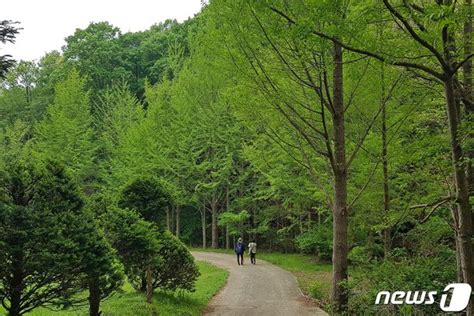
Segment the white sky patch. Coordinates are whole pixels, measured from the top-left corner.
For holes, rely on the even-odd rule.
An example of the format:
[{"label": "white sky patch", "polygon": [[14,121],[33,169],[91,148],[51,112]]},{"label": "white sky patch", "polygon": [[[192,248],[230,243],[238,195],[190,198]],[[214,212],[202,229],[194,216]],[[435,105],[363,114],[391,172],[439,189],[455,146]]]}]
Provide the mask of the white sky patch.
[{"label": "white sky patch", "polygon": [[73,33],[78,28],[84,29],[92,22],[107,21],[113,25],[119,27],[123,33],[140,31],[148,29],[152,25],[170,19],[175,19],[181,22],[199,12],[201,8],[201,0],[82,0],[78,1],[56,0],[16,0],[3,3],[0,15],[0,20],[11,20],[21,22],[20,26],[23,28],[17,36],[15,44],[0,44],[0,55],[11,54],[15,60],[37,60],[50,50],[60,50],[65,43],[64,39]]}]

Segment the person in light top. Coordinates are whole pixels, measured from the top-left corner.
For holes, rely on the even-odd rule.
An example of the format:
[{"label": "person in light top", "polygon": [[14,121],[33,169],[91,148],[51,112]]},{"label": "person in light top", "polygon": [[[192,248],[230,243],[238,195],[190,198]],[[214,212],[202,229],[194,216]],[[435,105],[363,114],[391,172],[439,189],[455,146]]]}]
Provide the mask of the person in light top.
[{"label": "person in light top", "polygon": [[251,261],[251,263],[255,265],[256,263],[256,257],[257,245],[253,239],[249,244],[248,247],[250,257]]}]

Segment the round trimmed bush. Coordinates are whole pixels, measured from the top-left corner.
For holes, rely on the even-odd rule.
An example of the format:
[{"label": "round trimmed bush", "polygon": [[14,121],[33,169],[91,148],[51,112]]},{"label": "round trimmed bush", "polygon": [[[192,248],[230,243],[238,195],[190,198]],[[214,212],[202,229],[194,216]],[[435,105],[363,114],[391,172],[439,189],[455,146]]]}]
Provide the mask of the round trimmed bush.
[{"label": "round trimmed bush", "polygon": [[154,271],[154,278],[153,287],[168,290],[175,290],[180,289],[190,291],[194,291],[194,285],[196,280],[200,274],[197,266],[192,255],[182,242],[168,231],[164,231],[161,237],[161,248],[159,252],[160,260],[159,259],[160,264]]}]

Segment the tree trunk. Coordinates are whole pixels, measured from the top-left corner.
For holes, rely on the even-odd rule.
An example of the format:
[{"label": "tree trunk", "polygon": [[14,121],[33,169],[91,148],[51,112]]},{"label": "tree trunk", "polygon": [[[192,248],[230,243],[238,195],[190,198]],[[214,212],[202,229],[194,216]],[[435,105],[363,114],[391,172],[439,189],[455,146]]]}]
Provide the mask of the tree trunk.
[{"label": "tree trunk", "polygon": [[[471,121],[474,114],[474,104],[472,80],[472,59],[469,59],[464,63],[463,68],[463,73],[464,95],[463,95],[465,102],[465,110],[468,117]],[[465,0],[465,4],[468,8],[468,18],[464,25],[464,57],[466,58],[472,54],[472,0]],[[474,150],[470,149],[466,154],[469,158],[467,165],[467,175],[469,187],[470,192],[474,191],[474,168],[472,162],[474,159]],[[471,137],[474,137],[472,134]]]},{"label": "tree trunk", "polygon": [[177,238],[180,238],[180,206],[176,206],[175,214],[176,222],[176,234],[175,234]]},{"label": "tree trunk", "polygon": [[[229,224],[226,224],[225,233],[225,246],[227,250],[230,248],[229,231]],[[229,194],[229,190],[227,186],[226,189],[226,211],[229,212],[230,208]]]},{"label": "tree trunk", "polygon": [[21,302],[23,290],[23,253],[19,252],[14,254],[12,259],[13,271],[11,281],[11,299],[10,306],[9,315],[14,316],[20,316],[21,308]]},{"label": "tree trunk", "polygon": [[100,290],[99,282],[98,278],[92,277],[89,281],[89,298],[88,296],[89,304],[89,315],[92,316],[98,316],[101,314],[100,311],[101,291]]},{"label": "tree trunk", "polygon": [[211,204],[212,224],[211,237],[212,245],[211,245],[214,249],[218,248],[218,235],[217,216],[217,203],[214,201],[212,201]]},{"label": "tree trunk", "polygon": [[[456,195],[455,199],[457,214],[459,220],[458,241],[458,249],[463,277],[464,282],[468,283],[474,287],[474,267],[472,245],[472,215],[469,201],[468,184],[463,161],[463,154],[461,144],[459,138],[459,125],[460,123],[456,104],[453,78],[451,77],[444,82],[445,89],[447,110],[450,134],[451,142],[452,160],[456,189]],[[467,311],[469,315],[474,315],[474,303],[472,299]]]},{"label": "tree trunk", "polygon": [[170,231],[171,231],[170,215],[170,210],[168,206],[166,209],[166,220],[167,230]]},{"label": "tree trunk", "polygon": [[203,207],[201,211],[201,215],[202,229],[202,248],[205,249],[206,247],[206,210],[204,206]]},{"label": "tree trunk", "polygon": [[[460,256],[459,251],[456,251],[456,270],[457,282],[460,283],[464,283],[462,267],[461,260]],[[459,238],[457,230],[455,233],[455,245],[456,249],[459,249],[460,245],[459,244]]]},{"label": "tree trunk", "polygon": [[300,216],[299,217],[299,226],[300,234],[303,234],[304,232],[304,216],[302,215]]},{"label": "tree trunk", "polygon": [[[457,215],[459,226],[457,234],[458,239],[457,243],[461,266],[464,282],[469,284],[474,288],[474,264],[472,240],[473,232],[472,212],[469,200],[469,187],[467,171],[465,164],[465,159],[468,155],[464,155],[460,138],[461,116],[458,106],[454,81],[455,74],[451,74],[445,72],[444,86],[445,90],[446,104],[449,127],[452,161],[455,185],[456,191],[455,200]],[[447,26],[442,30],[443,38],[443,48],[446,62],[452,70],[457,65],[453,60],[453,56],[456,51],[454,44],[454,37]],[[474,300],[471,299],[466,311],[468,315],[474,315]],[[451,0],[445,0],[445,5],[453,4]]]},{"label": "tree trunk", "polygon": [[345,130],[344,113],[343,90],[343,63],[342,49],[339,44],[334,43],[333,60],[334,64],[333,83],[333,105],[334,109],[333,118],[334,140],[335,153],[334,156],[335,164],[334,169],[334,195],[333,218],[333,269],[332,292],[332,303],[336,312],[344,311],[348,300],[348,295],[345,287],[341,282],[347,281],[348,252],[347,237],[348,221],[347,198],[347,169],[345,147]]},{"label": "tree trunk", "polygon": [[30,86],[26,85],[25,87],[26,101],[27,105],[30,106],[31,104],[31,90]]},{"label": "tree trunk", "polygon": [[141,278],[141,282],[139,291],[145,293],[146,293],[147,283],[146,276],[146,272],[145,270],[145,275],[142,275]]},{"label": "tree trunk", "polygon": [[[455,246],[456,250],[460,249],[458,232],[459,230],[459,224],[456,207],[453,205],[450,206],[451,214],[453,219],[453,223],[455,239]],[[461,260],[460,256],[459,251],[456,251],[456,257],[457,277],[457,282],[459,283],[463,283],[463,276],[461,264]]]},{"label": "tree trunk", "polygon": [[312,226],[312,216],[311,209],[308,209],[307,214],[307,229],[309,230]]},{"label": "tree trunk", "polygon": [[152,270],[151,266],[148,266],[146,270],[146,301],[148,304],[152,304],[153,300],[153,287]]},{"label": "tree trunk", "polygon": [[175,234],[175,208],[172,207],[171,210],[170,219],[170,223],[171,233]]},{"label": "tree trunk", "polygon": [[226,237],[225,235],[226,249],[228,250],[230,247],[230,243],[229,228],[229,224],[226,224]]},{"label": "tree trunk", "polygon": [[[386,109],[385,104],[381,104],[382,108],[381,118],[382,122],[382,154],[383,176],[383,189],[384,211],[384,216],[387,220],[389,214],[390,208],[389,182],[388,173],[388,150],[387,137],[386,114]],[[384,255],[386,258],[391,249],[391,228],[387,225],[383,232],[384,250]],[[382,73],[382,94],[381,101],[382,103],[386,102],[385,98],[384,83],[384,69],[382,63],[381,75]]]}]

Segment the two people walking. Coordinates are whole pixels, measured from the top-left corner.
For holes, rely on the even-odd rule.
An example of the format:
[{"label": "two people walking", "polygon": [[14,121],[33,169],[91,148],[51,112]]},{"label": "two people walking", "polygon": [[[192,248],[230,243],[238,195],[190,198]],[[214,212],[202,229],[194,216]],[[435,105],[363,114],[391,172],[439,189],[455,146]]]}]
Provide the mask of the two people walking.
[{"label": "two people walking", "polygon": [[[235,246],[235,252],[237,256],[237,259],[238,265],[243,265],[244,263],[243,259],[243,255],[246,249],[246,247],[244,243],[243,242],[242,238],[239,238]],[[256,265],[256,257],[257,245],[253,239],[248,245],[248,250],[252,264]]]}]

